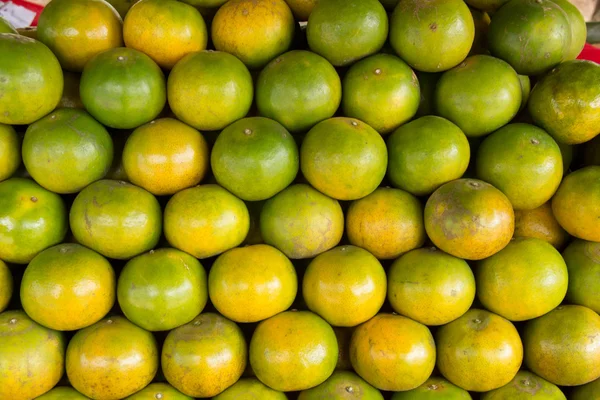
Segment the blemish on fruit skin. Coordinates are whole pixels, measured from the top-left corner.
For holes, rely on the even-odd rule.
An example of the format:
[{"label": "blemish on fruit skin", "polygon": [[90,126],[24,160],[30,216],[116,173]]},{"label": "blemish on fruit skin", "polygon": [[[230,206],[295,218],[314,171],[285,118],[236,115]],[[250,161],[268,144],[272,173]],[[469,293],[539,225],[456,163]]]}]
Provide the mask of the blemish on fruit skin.
[{"label": "blemish on fruit skin", "polygon": [[429,27],[431,31],[436,32],[437,30],[437,23],[433,22],[435,23],[430,24]]}]

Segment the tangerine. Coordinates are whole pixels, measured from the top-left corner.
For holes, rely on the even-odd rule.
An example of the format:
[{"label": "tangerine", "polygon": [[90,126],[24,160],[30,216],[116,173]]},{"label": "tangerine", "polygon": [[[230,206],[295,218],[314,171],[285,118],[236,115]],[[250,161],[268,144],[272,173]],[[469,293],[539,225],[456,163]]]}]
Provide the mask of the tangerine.
[{"label": "tangerine", "polygon": [[379,391],[353,372],[347,371],[334,371],[332,375],[323,383],[313,388],[302,391],[298,396],[298,400],[320,400],[325,399],[348,400],[360,399],[363,400],[384,400],[383,396]]},{"label": "tangerine", "polygon": [[165,383],[152,383],[145,388],[138,392],[126,398],[125,400],[193,400],[192,398],[183,394],[174,388],[170,385]]},{"label": "tangerine", "polygon": [[569,277],[568,288],[566,298],[569,303],[579,305],[585,306],[600,314],[600,299],[598,295],[600,288],[600,243],[583,241],[583,240],[576,239],[566,248],[562,254],[568,269]]},{"label": "tangerine", "polygon": [[265,385],[256,378],[244,378],[239,380],[233,385],[220,394],[214,397],[213,400],[237,400],[241,399],[256,400],[287,400],[287,396],[282,392],[274,390]]},{"label": "tangerine", "polygon": [[526,399],[563,400],[567,400],[562,391],[555,385],[540,377],[528,371],[520,370],[511,382],[501,387],[488,392],[481,396],[481,400],[498,400],[513,399],[517,400]]},{"label": "tangerine", "polygon": [[0,259],[0,313],[6,309],[12,297],[13,291],[13,277],[11,272],[7,265]]},{"label": "tangerine", "polygon": [[448,400],[472,400],[472,398],[467,391],[453,384],[447,380],[441,377],[432,376],[427,381],[417,388],[407,391],[395,393],[390,400],[435,400],[439,399]]},{"label": "tangerine", "polygon": [[0,124],[0,181],[10,178],[17,170],[21,163],[21,141],[14,128],[9,125]]}]

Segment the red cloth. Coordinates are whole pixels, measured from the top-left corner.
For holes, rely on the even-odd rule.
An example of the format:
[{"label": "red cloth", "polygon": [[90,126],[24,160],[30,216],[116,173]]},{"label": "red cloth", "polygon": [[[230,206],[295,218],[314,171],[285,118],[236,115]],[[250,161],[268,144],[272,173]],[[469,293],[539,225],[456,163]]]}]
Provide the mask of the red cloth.
[{"label": "red cloth", "polygon": [[578,59],[587,60],[593,61],[600,64],[600,48],[595,47],[589,44],[586,44],[586,45],[581,53],[578,58]]}]

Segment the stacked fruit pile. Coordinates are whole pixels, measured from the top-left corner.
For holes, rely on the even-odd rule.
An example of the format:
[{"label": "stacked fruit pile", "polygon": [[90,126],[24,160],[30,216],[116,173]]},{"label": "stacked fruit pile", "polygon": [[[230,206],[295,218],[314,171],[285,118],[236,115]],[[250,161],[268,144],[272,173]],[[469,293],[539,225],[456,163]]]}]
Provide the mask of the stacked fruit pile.
[{"label": "stacked fruit pile", "polygon": [[142,0],[133,5],[119,4],[124,20],[105,0],[53,0],[41,15],[37,29],[0,34],[0,260],[0,399],[248,399],[488,399],[600,399],[600,65],[576,58],[585,43],[586,27],[579,11],[566,0],[248,0]]}]

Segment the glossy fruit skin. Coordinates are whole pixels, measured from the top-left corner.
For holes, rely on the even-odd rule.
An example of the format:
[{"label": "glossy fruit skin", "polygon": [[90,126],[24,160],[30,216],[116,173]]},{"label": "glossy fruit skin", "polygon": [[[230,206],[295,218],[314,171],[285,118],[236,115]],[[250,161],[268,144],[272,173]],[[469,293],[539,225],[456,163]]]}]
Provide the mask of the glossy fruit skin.
[{"label": "glossy fruit skin", "polygon": [[452,321],[463,315],[471,306],[475,297],[475,279],[470,267],[465,261],[440,251],[434,247],[413,250],[403,255],[394,262],[388,271],[388,299],[395,311],[427,326],[443,325]]},{"label": "glossy fruit skin", "polygon": [[377,54],[364,59],[352,65],[344,77],[342,105],[345,115],[365,122],[382,134],[388,133],[410,120],[416,114],[420,101],[419,83],[417,77],[410,67],[399,58],[388,54]]},{"label": "glossy fruit skin", "polygon": [[156,118],[163,109],[166,102],[166,88],[165,77],[159,66],[148,56],[134,49],[121,47],[106,51],[95,56],[86,65],[81,76],[80,89],[81,100],[88,112],[101,123],[109,127],[120,129],[133,129]]},{"label": "glossy fruit skin", "polygon": [[261,72],[256,83],[256,103],[260,115],[276,120],[291,132],[302,132],[311,128],[316,124],[333,116],[339,107],[342,97],[342,85],[338,74],[333,66],[324,58],[317,54],[302,50],[292,50],[272,60]]},{"label": "glossy fruit skin", "polygon": [[208,36],[206,24],[199,11],[190,5],[176,1],[150,0],[141,0],[134,4],[130,9],[125,18],[123,26],[123,38],[126,46],[140,51],[148,55],[162,68],[169,70],[182,58],[189,53],[201,51],[206,48]]},{"label": "glossy fruit skin", "polygon": [[208,298],[207,279],[205,270],[198,260],[188,254],[178,250],[169,248],[164,248],[148,252],[135,257],[126,264],[119,276],[117,294],[120,307],[127,318],[138,326],[150,331],[167,331],[190,322],[204,309]]},{"label": "glossy fruit skin", "polygon": [[451,383],[445,379],[440,377],[432,376],[427,381],[417,388],[407,391],[394,393],[391,400],[468,400],[472,400],[472,398],[468,392]]},{"label": "glossy fruit skin", "polygon": [[417,322],[399,315],[389,314],[379,314],[373,318],[355,329],[350,344],[350,358],[354,370],[371,385],[381,390],[392,391],[401,391],[414,389],[424,383],[431,374],[435,365],[436,353],[436,348],[432,335],[427,327]]},{"label": "glossy fruit skin", "polygon": [[470,159],[470,147],[467,138],[458,126],[446,119],[435,116],[425,116],[405,124],[394,131],[387,140],[388,154],[388,168],[387,175],[394,186],[418,196],[430,194],[443,184],[462,177],[467,169]]},{"label": "glossy fruit skin", "polygon": [[4,93],[0,101],[0,124],[18,125],[32,123],[52,111],[58,104],[62,95],[63,87],[63,74],[59,62],[49,48],[40,42],[17,34],[5,33],[0,33],[0,72],[5,79],[0,83],[0,92]]},{"label": "glossy fruit skin", "polygon": [[593,399],[597,398],[600,393],[600,378],[584,385],[579,386],[572,391],[571,394],[570,400],[586,400]]},{"label": "glossy fruit skin", "polygon": [[177,63],[169,75],[167,87],[169,105],[178,119],[200,130],[220,130],[246,115],[250,109],[253,99],[253,84],[251,75],[243,63],[233,55],[223,52],[202,51],[204,52],[188,54]]},{"label": "glossy fruit skin", "polygon": [[479,180],[471,179],[460,179],[445,184],[438,189],[430,196],[425,207],[424,215],[426,232],[434,244],[442,250],[457,257],[470,260],[477,260],[489,257],[504,248],[510,241],[514,232],[514,211],[507,197],[491,185]]},{"label": "glossy fruit skin", "polygon": [[298,285],[296,272],[291,262],[282,252],[271,246],[262,244],[258,244],[239,248],[234,248],[219,256],[212,266],[209,275],[208,284],[211,302],[222,315],[236,322],[244,323],[257,322],[271,317],[288,309],[292,304],[296,296]]},{"label": "glossy fruit skin", "polygon": [[264,241],[280,250],[288,257],[292,259],[311,258],[336,246],[342,238],[344,227],[344,215],[338,201],[323,194],[305,184],[296,184],[290,186],[272,198],[266,201],[260,216],[260,229]]},{"label": "glossy fruit skin", "polygon": [[322,383],[333,373],[338,357],[338,347],[333,329],[321,318],[312,312],[304,311],[286,311],[259,323],[251,339],[249,350],[250,364],[258,379],[273,389],[281,391],[295,391],[309,389]]},{"label": "glossy fruit skin", "polygon": [[565,55],[564,61],[576,59],[580,54],[586,44],[587,30],[585,20],[578,8],[568,0],[552,0],[552,2],[558,5],[566,14],[571,30],[571,43],[568,50]]},{"label": "glossy fruit skin", "polygon": [[281,124],[273,120],[262,117],[252,117],[239,120],[230,125],[219,134],[211,152],[211,163],[212,171],[218,183],[238,197],[246,201],[256,201],[265,200],[272,197],[291,184],[296,177],[299,169],[299,153],[295,140]]},{"label": "glossy fruit skin", "polygon": [[444,377],[454,384],[466,390],[480,392],[492,390],[503,386],[512,380],[518,371],[523,359],[523,345],[516,329],[511,322],[495,314],[482,310],[473,308],[456,320],[440,328],[436,334],[436,342],[438,350],[437,366]]},{"label": "glossy fruit skin", "polygon": [[382,394],[375,388],[354,373],[349,371],[335,371],[325,382],[320,385],[313,388],[302,391],[298,396],[298,400],[316,400],[327,399],[352,400],[356,399],[369,400],[384,400]]},{"label": "glossy fruit skin", "polygon": [[49,190],[56,193],[77,193],[94,181],[104,178],[113,162],[113,142],[107,130],[89,115],[86,111],[74,108],[58,109],[29,126],[24,136],[22,148],[23,162],[27,170],[40,185]]},{"label": "glossy fruit skin", "polygon": [[287,400],[287,396],[282,392],[274,390],[265,385],[256,378],[243,378],[237,381],[237,382],[221,393],[213,398],[213,400],[238,400],[244,398],[251,400],[251,399],[270,400]]},{"label": "glossy fruit skin", "polygon": [[570,234],[580,239],[591,241],[600,242],[600,227],[597,222],[600,218],[600,178],[600,166],[589,166],[578,170],[566,176],[552,200],[552,206],[553,212],[557,220],[564,229]]},{"label": "glossy fruit skin", "polygon": [[318,0],[285,0],[292,12],[296,20],[301,21],[307,21],[314,8],[318,2]]},{"label": "glossy fruit skin", "polygon": [[57,386],[51,390],[40,396],[35,398],[37,400],[89,400],[89,398],[76,391],[76,390],[70,387],[65,386],[61,387]]},{"label": "glossy fruit skin", "polygon": [[241,330],[236,324],[218,314],[210,313],[203,313],[189,323],[171,331],[167,337],[163,346],[161,361],[164,374],[169,383],[186,395],[194,397],[211,397],[217,395],[236,382],[242,374],[246,366],[247,361],[247,346]]},{"label": "glossy fruit skin", "polygon": [[207,184],[184,190],[174,195],[167,204],[164,214],[164,233],[168,241],[172,246],[201,259],[217,255],[241,244],[245,238],[249,230],[250,219],[247,207],[242,201],[220,186],[212,184]]},{"label": "glossy fruit skin", "polygon": [[77,195],[70,210],[70,222],[71,230],[77,241],[107,257],[118,259],[128,259],[151,249],[155,247],[160,237],[162,225],[161,208],[155,197],[143,189],[122,181],[106,180],[100,180],[88,186]]},{"label": "glossy fruit skin", "polygon": [[379,261],[367,251],[359,247],[353,246],[340,246],[319,255],[311,261],[306,270],[303,280],[303,296],[308,308],[326,320],[330,325],[350,327],[356,326],[372,318],[379,311],[385,300],[386,295],[387,281],[385,271]]},{"label": "glossy fruit skin", "polygon": [[600,313],[600,300],[597,295],[600,284],[600,244],[595,242],[588,242],[576,239],[563,251],[563,257],[566,263],[569,273],[569,285],[566,298],[568,303],[585,306],[591,309],[597,313]]},{"label": "glossy fruit skin", "polygon": [[335,66],[345,66],[379,51],[383,46],[387,37],[389,25],[387,15],[382,5],[376,0],[330,0],[328,1],[319,1],[313,10],[308,20],[307,31],[307,39],[310,50],[324,57]]},{"label": "glossy fruit skin", "polygon": [[569,237],[567,233],[560,225],[556,219],[552,211],[551,200],[541,206],[531,210],[515,210],[515,228],[514,237],[528,237],[541,239],[546,241],[559,250],[563,248]]},{"label": "glossy fruit skin", "polygon": [[479,147],[476,160],[476,169],[478,177],[500,189],[509,199],[515,210],[530,210],[538,207],[550,200],[560,185],[563,175],[563,162],[560,149],[556,142],[543,130],[532,125],[520,123],[513,123],[505,126],[485,138]]},{"label": "glossy fruit skin", "polygon": [[62,96],[57,108],[77,108],[84,109],[84,105],[81,101],[79,88],[81,75],[80,73],[72,72],[63,70],[63,77],[64,83]]},{"label": "glossy fruit skin", "polygon": [[527,400],[532,398],[544,400],[567,400],[562,391],[555,385],[540,377],[528,371],[520,370],[511,382],[500,388],[487,392],[481,396],[481,400],[503,400],[507,399],[522,400]]},{"label": "glossy fruit skin", "polygon": [[0,183],[0,259],[10,263],[27,264],[36,255],[44,249],[62,242],[66,234],[68,226],[67,221],[67,211],[64,203],[60,196],[43,188],[30,179],[18,178],[11,178]]},{"label": "glossy fruit skin", "polygon": [[346,233],[351,244],[366,249],[379,259],[393,259],[411,250],[422,246],[425,241],[426,237],[423,219],[423,207],[419,200],[409,193],[399,189],[380,187],[369,195],[350,204],[346,217]]},{"label": "glossy fruit skin", "polygon": [[0,260],[0,313],[6,309],[12,297],[13,291],[13,277],[11,272],[8,267],[4,262]]},{"label": "glossy fruit skin", "polygon": [[437,85],[435,96],[435,102],[438,115],[448,119],[457,125],[469,137],[480,137],[495,131],[509,122],[517,114],[522,102],[522,93],[521,84],[517,74],[509,64],[499,59],[485,55],[477,55],[469,57],[455,68],[444,73],[440,78]]},{"label": "glossy fruit skin", "polygon": [[5,18],[0,17],[0,33],[11,33],[16,34],[18,33],[17,30],[13,27],[11,23],[4,19]]},{"label": "glossy fruit skin", "polygon": [[58,383],[64,373],[64,363],[65,339],[61,333],[41,326],[32,320],[22,311],[6,311],[0,314],[0,369],[5,372],[0,376],[0,398],[15,400],[26,400],[34,398],[48,391]]},{"label": "glossy fruit skin", "polygon": [[21,163],[21,141],[13,127],[9,125],[0,124],[0,182],[9,178],[16,172]]},{"label": "glossy fruit skin", "polygon": [[466,4],[460,0],[432,0],[425,2],[418,0],[402,0],[394,10],[390,22],[390,42],[396,53],[412,67],[423,72],[439,72],[447,70],[456,66],[466,58],[470,51],[475,37],[475,27],[473,18]]},{"label": "glossy fruit skin", "polygon": [[126,398],[126,400],[155,400],[159,399],[166,400],[194,400],[188,396],[183,394],[174,388],[170,385],[165,383],[152,383],[145,388],[138,392]]},{"label": "glossy fruit skin", "polygon": [[523,342],[525,349],[525,364],[533,372],[545,379],[557,385],[566,386],[573,386],[582,385],[600,378],[600,365],[597,361],[600,357],[600,316],[589,308],[577,305],[565,305],[557,308],[544,316],[530,321],[526,324],[523,336]]},{"label": "glossy fruit skin", "polygon": [[78,72],[82,71],[85,65],[96,55],[110,49],[119,47],[123,45],[122,20],[119,14],[110,4],[103,0],[59,0],[44,8],[39,18],[37,33],[38,39],[49,47],[57,57],[62,67],[67,70]]},{"label": "glossy fruit skin", "polygon": [[379,185],[384,178],[388,161],[387,149],[384,141],[378,132],[368,125],[357,119],[341,117],[337,117],[323,121],[312,128],[304,138],[300,151],[300,164],[302,173],[312,186],[326,195],[339,200],[354,200],[362,198],[373,192]]},{"label": "glossy fruit skin", "polygon": [[578,144],[586,142],[592,139],[600,133],[600,94],[597,89],[600,84],[600,65],[590,61],[580,60],[566,62],[558,66],[538,81],[531,93],[528,105],[528,109],[535,123],[543,128],[559,142],[567,144]]},{"label": "glossy fruit skin", "polygon": [[487,309],[512,321],[522,321],[540,317],[560,305],[566,294],[568,285],[568,273],[566,265],[559,252],[548,243],[540,239],[532,238],[514,238],[504,249],[490,257],[477,263],[475,270],[478,298]]},{"label": "glossy fruit skin", "polygon": [[113,400],[122,399],[142,389],[152,381],[158,369],[158,351],[156,341],[152,334],[138,327],[123,317],[113,316],[104,319],[93,325],[79,331],[75,334],[69,343],[66,355],[66,372],[72,386],[83,394],[94,399]]},{"label": "glossy fruit skin", "polygon": [[518,0],[509,2],[495,13],[488,32],[488,46],[493,55],[506,61],[521,75],[538,75],[544,73],[558,64],[566,60],[571,48],[571,30],[568,17],[561,7],[550,0]]},{"label": "glossy fruit skin", "polygon": [[531,93],[531,81],[528,75],[518,75],[519,80],[520,80],[522,91],[522,99],[521,106],[519,111],[522,111],[527,105],[529,97]]},{"label": "glossy fruit skin", "polygon": [[209,152],[208,145],[203,135],[195,129],[173,118],[161,118],[136,128],[128,138],[123,150],[122,160],[125,173],[131,182],[147,190],[154,195],[170,195],[198,184],[206,175],[209,162]]},{"label": "glossy fruit skin", "polygon": [[81,329],[96,323],[108,313],[114,304],[115,300],[116,281],[113,269],[109,262],[99,254],[78,244],[65,243],[47,249],[38,254],[28,265],[22,278],[20,293],[23,308],[31,318],[40,324],[54,330],[69,331]]}]

